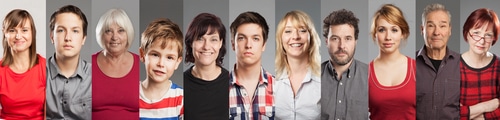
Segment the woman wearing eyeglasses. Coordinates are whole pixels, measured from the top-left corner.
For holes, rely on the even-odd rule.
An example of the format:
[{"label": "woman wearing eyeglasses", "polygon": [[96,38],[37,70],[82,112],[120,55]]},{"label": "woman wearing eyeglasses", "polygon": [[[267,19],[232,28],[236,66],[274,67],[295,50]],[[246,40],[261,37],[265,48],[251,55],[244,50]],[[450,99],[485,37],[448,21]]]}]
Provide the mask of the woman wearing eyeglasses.
[{"label": "woman wearing eyeglasses", "polygon": [[480,8],[471,13],[464,24],[463,29],[463,36],[465,40],[469,45],[469,50],[465,52],[461,55],[460,69],[461,77],[460,112],[461,120],[478,119],[500,119],[499,98],[500,90],[500,62],[497,55],[489,52],[489,50],[497,41],[500,28],[499,20],[495,12],[486,8]]}]

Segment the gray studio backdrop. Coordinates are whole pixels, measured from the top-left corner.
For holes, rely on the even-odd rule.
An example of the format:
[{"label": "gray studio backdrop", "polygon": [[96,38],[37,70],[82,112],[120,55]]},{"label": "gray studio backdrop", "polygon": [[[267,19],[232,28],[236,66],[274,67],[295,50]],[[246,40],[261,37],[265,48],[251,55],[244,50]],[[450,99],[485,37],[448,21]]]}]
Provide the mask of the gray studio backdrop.
[{"label": "gray studio backdrop", "polygon": [[[229,27],[236,17],[243,12],[252,11],[256,12],[260,14],[265,18],[269,28],[268,40],[266,42],[266,46],[265,50],[262,55],[262,66],[265,70],[273,75],[275,75],[274,65],[275,66],[274,60],[275,58],[275,33],[276,29],[275,18],[275,2],[267,0],[254,0],[250,1],[246,0],[232,0],[228,2],[230,7],[229,17],[230,19],[228,20],[229,24],[227,24],[229,41],[231,39]],[[236,62],[236,58],[235,51],[232,50],[231,43],[232,42],[228,41],[226,45],[227,45],[229,58],[229,66],[230,70],[234,70],[234,65]]]},{"label": "gray studio backdrop", "polygon": [[[415,0],[402,1],[392,0],[381,0],[377,1],[369,1],[368,20],[368,26],[372,26],[371,25],[371,22],[374,14],[376,10],[380,9],[382,5],[387,4],[393,4],[398,7],[399,7],[403,14],[409,26],[410,32],[406,45],[402,43],[399,49],[401,53],[412,58],[415,58],[415,41],[416,43],[415,37],[417,33],[414,28],[416,28],[415,25],[416,21],[415,16]],[[370,41],[368,45],[369,53],[369,57],[370,61],[377,57],[379,53],[379,48],[377,44],[373,40],[370,35],[368,33],[368,40]],[[370,29],[370,27],[368,27],[367,31],[369,33]]]},{"label": "gray studio backdrop", "polygon": [[[496,12],[497,16],[500,15],[500,9],[499,4],[500,6],[500,1],[498,0],[481,0],[475,1],[465,0],[461,0],[460,8],[460,18],[459,35],[456,35],[460,37],[460,53],[463,53],[469,50],[469,45],[464,39],[462,33],[463,30],[463,26],[468,16],[475,10],[481,8],[486,8],[491,9]],[[499,55],[500,51],[499,43],[497,40],[496,44],[491,47],[489,51],[496,54],[497,55]]]},{"label": "gray studio backdrop", "polygon": [[[143,0],[141,1],[140,2],[140,20],[139,35],[141,35],[145,30],[149,23],[158,18],[167,18],[171,20],[179,26],[182,32],[183,28],[183,13],[180,11],[183,11],[183,4],[182,0]],[[171,80],[178,85],[182,86],[183,88],[183,73],[184,67],[181,62],[178,67],[176,71],[175,69],[173,76],[169,79]],[[141,62],[140,67],[141,65],[140,78],[141,80],[145,80],[147,76],[144,63]]]},{"label": "gray studio backdrop", "polygon": [[[53,56],[55,52],[55,48],[51,41],[50,36],[50,18],[53,13],[58,9],[64,6],[69,5],[73,5],[81,9],[83,13],[84,13],[86,17],[88,22],[90,22],[91,18],[91,1],[73,0],[47,0],[46,4],[47,9],[46,10],[46,24],[42,24],[46,26],[47,35],[46,33],[46,46],[47,58]],[[95,28],[91,28],[90,23],[88,23],[87,30],[87,37],[85,42],[81,49],[80,54],[80,58],[90,63],[91,63],[91,55],[92,53],[91,48],[93,41],[95,41],[94,37],[89,36],[91,32],[95,32]]]},{"label": "gray studio backdrop", "polygon": [[320,50],[322,62],[329,60],[330,58],[326,44],[326,38],[322,36],[323,32],[322,27],[323,25],[323,21],[331,12],[339,10],[344,9],[352,11],[359,20],[358,26],[359,28],[359,33],[354,58],[362,62],[367,63],[373,58],[369,58],[368,53],[368,44],[374,44],[369,36],[369,32],[370,24],[371,17],[369,17],[368,10],[368,0],[348,0],[350,1],[342,0],[333,0],[335,1],[327,0],[321,0],[321,15],[319,23],[314,23],[321,27],[319,33],[321,40],[321,45]]},{"label": "gray studio backdrop", "polygon": [[[308,1],[302,0],[276,0],[276,14],[275,25],[273,25],[274,33],[276,30],[276,28],[279,23],[279,22],[285,15],[287,13],[294,10],[300,10],[308,14],[312,21],[314,25],[315,30],[319,33],[322,30],[321,25],[322,27],[320,15],[321,8],[320,10],[321,4],[320,6],[321,2],[320,0],[306,0]],[[276,34],[273,34],[273,36],[270,36],[270,42],[271,40],[274,45],[272,50],[274,54],[276,50],[276,44],[275,46],[276,40]],[[275,57],[269,61],[272,61],[273,63],[272,65],[274,66],[274,59]],[[322,43],[321,46],[325,46]],[[320,51],[322,50],[324,49],[320,49]],[[269,45],[268,48],[270,47]]]},{"label": "gray studio backdrop", "polygon": [[102,37],[100,36],[96,36],[96,27],[99,20],[102,15],[110,9],[116,8],[123,9],[127,14],[131,21],[133,25],[134,33],[134,39],[129,49],[128,50],[133,53],[138,54],[140,53],[138,52],[139,46],[140,37],[139,22],[139,0],[92,0],[92,11],[91,18],[88,30],[88,35],[87,40],[92,43],[91,49],[92,47],[91,53],[93,54],[102,50],[104,48],[101,48],[98,44],[96,40],[97,37]]},{"label": "gray studio backdrop", "polygon": [[416,35],[416,44],[415,51],[420,49],[421,48],[425,45],[423,34],[422,34],[420,26],[422,25],[422,14],[424,9],[427,5],[435,3],[439,3],[443,5],[450,11],[451,17],[451,22],[452,32],[447,44],[449,49],[450,49],[456,52],[460,52],[460,43],[459,41],[461,37],[461,33],[460,29],[462,26],[460,25],[460,21],[457,19],[460,19],[460,2],[451,1],[447,0],[418,0],[418,2],[416,2],[416,11],[415,18],[416,16],[415,28],[409,28],[416,31],[417,32],[413,35]]},{"label": "gray studio backdrop", "polygon": [[[210,13],[215,15],[219,17],[226,28],[227,33],[226,34],[226,54],[223,61],[223,65],[222,67],[227,69],[230,71],[229,57],[228,54],[232,52],[230,48],[229,29],[229,24],[230,26],[229,19],[229,0],[201,0],[203,1],[197,0],[184,0],[183,11],[183,20],[186,21],[182,23],[183,25],[183,32],[184,36],[185,36],[187,29],[194,17],[201,13]],[[182,64],[184,68],[183,72],[184,71],[190,68],[193,64],[190,63],[188,64],[184,62]]]},{"label": "gray studio backdrop", "polygon": [[[46,41],[50,40],[46,38],[46,29],[47,21],[45,20],[46,2],[42,0],[43,1],[35,0],[37,1],[27,0],[10,0],[6,1],[3,1],[0,5],[0,21],[3,23],[5,16],[11,11],[15,9],[23,9],[28,11],[33,18],[33,19],[35,23],[36,32],[36,36],[31,36],[34,38],[36,37],[37,40],[31,42],[36,42],[36,49],[37,53],[46,58],[47,54],[46,53]],[[0,50],[0,58],[3,57],[3,47],[1,47]],[[0,46],[4,46],[2,42],[0,42]],[[3,39],[3,32],[0,32],[2,36]]]}]

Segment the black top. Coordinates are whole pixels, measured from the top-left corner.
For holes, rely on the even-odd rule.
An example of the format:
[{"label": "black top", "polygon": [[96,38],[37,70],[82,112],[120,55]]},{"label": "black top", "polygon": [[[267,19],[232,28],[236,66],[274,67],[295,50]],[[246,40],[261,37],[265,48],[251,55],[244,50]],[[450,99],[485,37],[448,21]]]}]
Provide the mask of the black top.
[{"label": "black top", "polygon": [[221,68],[221,73],[215,80],[207,81],[201,79],[196,77],[191,74],[193,67],[192,65],[188,70],[184,71],[184,120],[224,120],[228,119],[229,113],[229,72],[225,68]]},{"label": "black top", "polygon": [[442,60],[435,60],[431,58],[428,59],[431,61],[431,62],[433,66],[436,70],[436,74],[439,69],[439,65],[440,66]]}]

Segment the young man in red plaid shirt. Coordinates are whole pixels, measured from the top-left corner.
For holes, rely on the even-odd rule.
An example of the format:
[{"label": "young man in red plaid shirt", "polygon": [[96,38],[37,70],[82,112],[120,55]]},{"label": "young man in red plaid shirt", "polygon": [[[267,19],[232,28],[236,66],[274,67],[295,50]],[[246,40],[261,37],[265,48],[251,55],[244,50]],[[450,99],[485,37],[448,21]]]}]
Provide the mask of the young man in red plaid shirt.
[{"label": "young man in red plaid shirt", "polygon": [[239,15],[230,26],[231,34],[231,40],[232,48],[236,53],[237,61],[233,69],[230,74],[229,97],[229,120],[274,120],[274,102],[272,89],[272,85],[274,78],[272,75],[264,70],[261,65],[261,56],[265,49],[269,28],[264,18],[259,14],[255,12],[244,12]]}]

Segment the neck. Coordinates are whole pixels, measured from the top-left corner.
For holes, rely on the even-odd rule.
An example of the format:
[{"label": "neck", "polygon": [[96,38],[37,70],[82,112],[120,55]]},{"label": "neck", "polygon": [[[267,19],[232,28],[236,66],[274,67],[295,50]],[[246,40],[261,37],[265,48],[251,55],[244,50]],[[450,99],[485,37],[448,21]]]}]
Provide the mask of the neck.
[{"label": "neck", "polygon": [[336,73],[337,73],[337,76],[335,76],[339,79],[341,79],[342,74],[346,71],[348,70],[352,63],[353,63],[354,59],[351,59],[347,64],[343,65],[335,64],[337,63],[333,62],[334,61],[330,59],[330,61],[332,64],[334,68]]},{"label": "neck", "polygon": [[493,56],[493,54],[489,52],[488,52],[481,54],[476,54],[470,51],[468,51],[463,54],[465,56],[467,56],[463,58],[468,60],[465,61],[470,63],[466,63],[473,67],[478,68],[484,67],[484,66],[488,65]]},{"label": "neck", "polygon": [[430,47],[426,47],[426,53],[429,58],[436,60],[441,60],[445,57],[446,53],[446,47],[448,46],[443,47],[445,48],[437,49],[431,49]]},{"label": "neck", "polygon": [[404,57],[404,55],[399,52],[399,50],[398,50],[396,51],[395,51],[391,53],[384,53],[382,52],[377,56],[376,61],[377,61],[387,64],[395,63],[395,60],[397,60],[402,57]]},{"label": "neck", "polygon": [[261,72],[261,68],[260,64],[256,64],[248,66],[245,66],[237,63],[235,68],[236,74],[237,79],[243,81],[248,81],[259,80]]},{"label": "neck", "polygon": [[165,86],[169,86],[170,84],[170,80],[165,80],[161,82],[156,82],[151,78],[148,77],[147,79],[142,82],[143,89],[146,91],[151,92],[158,93],[156,92],[161,92],[167,89],[169,89],[169,87],[165,87]]},{"label": "neck", "polygon": [[194,76],[203,80],[210,81],[215,80],[221,73],[221,67],[217,66],[218,65],[213,64],[206,66],[207,65],[196,64],[196,62],[191,72],[193,75]]},{"label": "neck", "polygon": [[105,50],[102,52],[104,57],[106,60],[107,61],[111,63],[118,63],[123,60],[127,58],[124,56],[126,56],[128,52],[127,52],[111,53]]},{"label": "neck", "polygon": [[56,63],[61,73],[62,74],[67,77],[69,77],[74,74],[77,68],[79,60],[79,55],[72,57],[67,57],[61,56],[56,53],[55,58]]},{"label": "neck", "polygon": [[30,57],[29,50],[25,50],[27,51],[17,52],[13,52],[15,51],[11,52],[11,53],[13,57],[13,61],[12,65],[9,65],[15,68],[17,70],[25,71],[25,70],[29,69],[30,63]]},{"label": "neck", "polygon": [[306,58],[309,58],[309,56],[305,56],[307,57],[302,57],[302,59],[298,58],[291,57],[287,57],[288,62],[290,70],[287,72],[289,72],[288,74],[290,75],[303,73],[307,73],[307,70],[309,66],[309,60]]}]

